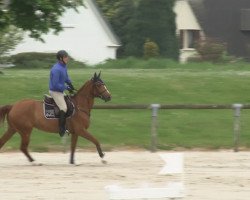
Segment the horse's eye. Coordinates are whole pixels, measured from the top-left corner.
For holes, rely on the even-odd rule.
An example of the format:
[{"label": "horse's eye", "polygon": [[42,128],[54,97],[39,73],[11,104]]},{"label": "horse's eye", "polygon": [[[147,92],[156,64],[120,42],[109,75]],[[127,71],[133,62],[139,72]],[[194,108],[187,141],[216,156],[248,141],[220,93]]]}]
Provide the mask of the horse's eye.
[{"label": "horse's eye", "polygon": [[95,85],[97,85],[97,87],[99,87],[105,84],[102,84],[104,83],[99,82]]}]

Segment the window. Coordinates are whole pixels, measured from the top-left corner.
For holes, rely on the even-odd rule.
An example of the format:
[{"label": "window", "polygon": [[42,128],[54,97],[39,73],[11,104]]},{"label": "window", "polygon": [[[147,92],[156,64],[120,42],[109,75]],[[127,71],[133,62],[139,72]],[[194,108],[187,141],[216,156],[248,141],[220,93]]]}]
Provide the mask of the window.
[{"label": "window", "polygon": [[241,9],[241,30],[244,31],[250,31],[250,9]]},{"label": "window", "polygon": [[195,42],[199,40],[200,38],[200,31],[198,30],[181,30],[180,33],[180,39],[181,45],[181,49],[190,48],[194,48],[195,44]]}]

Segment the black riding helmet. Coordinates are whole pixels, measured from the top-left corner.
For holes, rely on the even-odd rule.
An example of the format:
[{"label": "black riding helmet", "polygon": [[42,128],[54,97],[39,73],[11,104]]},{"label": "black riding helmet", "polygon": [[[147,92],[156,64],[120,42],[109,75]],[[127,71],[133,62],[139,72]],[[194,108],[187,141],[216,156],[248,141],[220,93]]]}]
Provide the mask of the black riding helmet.
[{"label": "black riding helmet", "polygon": [[61,50],[57,52],[56,57],[58,60],[62,61],[63,57],[68,57],[68,53],[64,50]]}]

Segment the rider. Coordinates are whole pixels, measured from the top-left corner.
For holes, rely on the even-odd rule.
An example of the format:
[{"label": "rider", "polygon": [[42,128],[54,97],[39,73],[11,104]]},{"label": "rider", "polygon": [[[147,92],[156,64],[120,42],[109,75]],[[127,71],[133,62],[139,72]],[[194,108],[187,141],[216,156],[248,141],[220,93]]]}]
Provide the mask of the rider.
[{"label": "rider", "polygon": [[67,90],[71,93],[75,90],[74,86],[72,84],[67,72],[67,65],[69,58],[68,54],[65,50],[61,50],[57,52],[56,57],[58,61],[57,63],[53,65],[50,72],[49,91],[50,94],[59,108],[60,109],[59,116],[59,133],[62,138],[67,130],[65,126],[66,124],[66,118],[67,106],[64,97],[64,91]]}]

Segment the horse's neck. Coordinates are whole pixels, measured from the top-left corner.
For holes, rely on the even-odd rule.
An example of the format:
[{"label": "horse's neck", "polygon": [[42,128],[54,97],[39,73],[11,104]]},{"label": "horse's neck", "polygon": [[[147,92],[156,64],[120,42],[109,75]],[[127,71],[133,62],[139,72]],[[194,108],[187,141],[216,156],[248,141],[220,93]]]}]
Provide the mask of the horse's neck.
[{"label": "horse's neck", "polygon": [[77,106],[76,104],[76,106],[81,109],[83,109],[90,112],[91,108],[92,109],[94,102],[94,97],[92,93],[92,85],[90,81],[88,81],[88,82],[84,84],[84,85],[77,93],[75,98]]}]

